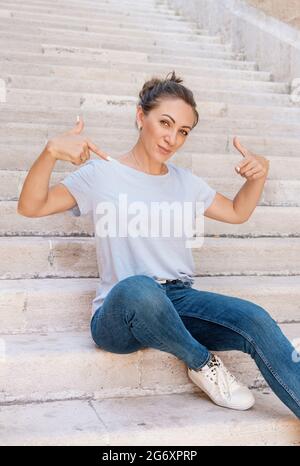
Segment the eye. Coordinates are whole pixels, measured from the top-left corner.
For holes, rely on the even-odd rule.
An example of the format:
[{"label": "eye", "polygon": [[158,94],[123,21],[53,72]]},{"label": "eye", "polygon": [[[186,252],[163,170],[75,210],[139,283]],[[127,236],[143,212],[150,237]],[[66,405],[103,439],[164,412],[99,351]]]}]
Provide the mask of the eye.
[{"label": "eye", "polygon": [[165,123],[169,124],[170,123],[166,120],[162,120],[159,122],[164,124]]},{"label": "eye", "polygon": [[[160,123],[164,124],[166,123],[169,127],[169,121],[165,120],[160,120]],[[189,133],[187,131],[183,130],[182,129],[182,133],[185,137],[188,136]]]}]

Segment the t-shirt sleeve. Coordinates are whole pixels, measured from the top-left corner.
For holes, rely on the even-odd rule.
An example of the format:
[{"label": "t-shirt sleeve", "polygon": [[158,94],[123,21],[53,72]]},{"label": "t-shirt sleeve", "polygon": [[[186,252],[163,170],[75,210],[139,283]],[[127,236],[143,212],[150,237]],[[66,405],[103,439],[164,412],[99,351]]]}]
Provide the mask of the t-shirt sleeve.
[{"label": "t-shirt sleeve", "polygon": [[213,188],[202,178],[194,174],[191,174],[193,182],[195,187],[196,193],[196,198],[198,202],[203,202],[203,212],[204,212],[209,208],[213,201],[215,197],[217,191]]},{"label": "t-shirt sleeve", "polygon": [[93,207],[94,188],[95,180],[95,160],[90,160],[80,167],[80,168],[69,174],[59,183],[61,183],[66,186],[77,202],[77,206],[76,206],[69,210],[76,216],[85,215],[92,211]]}]

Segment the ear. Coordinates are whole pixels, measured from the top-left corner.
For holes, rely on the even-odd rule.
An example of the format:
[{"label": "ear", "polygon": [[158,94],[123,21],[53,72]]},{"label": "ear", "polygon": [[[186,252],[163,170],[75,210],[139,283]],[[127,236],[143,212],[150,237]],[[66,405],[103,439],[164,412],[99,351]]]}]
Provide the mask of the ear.
[{"label": "ear", "polygon": [[142,127],[144,123],[144,113],[142,108],[141,105],[138,105],[136,113],[136,120],[138,127]]}]

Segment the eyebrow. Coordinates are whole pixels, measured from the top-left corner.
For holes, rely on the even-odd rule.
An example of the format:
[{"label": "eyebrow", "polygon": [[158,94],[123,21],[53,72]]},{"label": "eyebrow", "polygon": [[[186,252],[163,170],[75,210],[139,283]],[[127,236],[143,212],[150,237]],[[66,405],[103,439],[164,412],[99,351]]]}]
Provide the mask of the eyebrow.
[{"label": "eyebrow", "polygon": [[[174,122],[172,123],[175,123],[175,121],[170,115],[166,114],[161,114],[168,117]],[[186,128],[188,128],[192,130],[192,128],[190,127],[191,126],[185,125],[181,127]]]}]

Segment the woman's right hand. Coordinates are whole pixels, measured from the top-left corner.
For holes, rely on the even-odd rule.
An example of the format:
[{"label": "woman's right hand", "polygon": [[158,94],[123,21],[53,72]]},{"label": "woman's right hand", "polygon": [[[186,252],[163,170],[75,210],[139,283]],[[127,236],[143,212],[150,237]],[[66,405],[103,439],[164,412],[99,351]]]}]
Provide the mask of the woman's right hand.
[{"label": "woman's right hand", "polygon": [[80,116],[76,124],[72,129],[53,138],[47,142],[46,148],[49,154],[56,160],[63,160],[71,162],[74,165],[81,165],[90,159],[90,150],[103,159],[108,160],[108,156],[96,146],[86,137],[81,134],[84,128],[84,122]]}]

